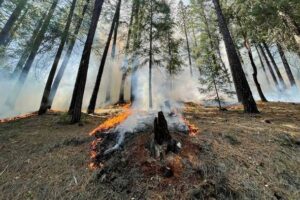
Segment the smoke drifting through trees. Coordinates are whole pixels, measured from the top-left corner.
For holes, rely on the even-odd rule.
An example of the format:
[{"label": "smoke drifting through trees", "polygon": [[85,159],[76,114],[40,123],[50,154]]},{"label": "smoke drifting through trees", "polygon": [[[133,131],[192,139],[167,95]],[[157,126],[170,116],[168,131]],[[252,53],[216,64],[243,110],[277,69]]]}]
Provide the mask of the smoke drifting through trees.
[{"label": "smoke drifting through trees", "polygon": [[[296,14],[297,2],[290,2],[287,7],[294,8],[288,15],[285,6],[267,1],[266,6],[279,11],[273,13],[274,19],[273,28],[261,20],[263,11],[256,13],[249,13],[250,8],[261,9],[258,2],[254,4],[234,2],[236,6],[231,6],[222,1],[208,1],[194,0],[189,4],[170,1],[144,1],[136,0],[123,2],[114,31],[112,43],[105,48],[105,43],[111,23],[107,18],[115,13],[118,1],[107,2],[99,1],[93,2],[77,0],[73,16],[67,38],[63,38],[67,28],[68,14],[71,10],[72,1],[56,0],[49,3],[41,2],[47,9],[37,8],[32,1],[0,2],[1,13],[9,11],[3,18],[3,24],[1,28],[1,58],[3,62],[0,73],[3,78],[0,84],[10,89],[11,93],[1,98],[1,117],[18,110],[21,105],[30,104],[28,111],[37,110],[39,103],[35,100],[30,103],[29,99],[41,99],[47,76],[49,80],[45,92],[48,100],[42,102],[41,111],[48,107],[66,109],[71,100],[71,94],[76,81],[71,104],[72,122],[79,122],[82,109],[86,109],[93,88],[99,99],[92,102],[90,112],[105,102],[105,98],[111,103],[128,101],[130,96],[135,103],[147,107],[158,108],[164,100],[173,99],[199,102],[207,99],[207,93],[217,98],[220,106],[223,100],[234,102],[230,97],[233,93],[231,86],[232,78],[247,112],[256,112],[252,96],[265,100],[297,101],[299,78],[297,71],[299,67],[294,60],[299,61],[299,42],[297,42],[297,26],[299,20]],[[104,49],[111,50],[112,58],[108,57],[106,64],[101,67],[103,78],[95,87],[96,74]],[[242,67],[237,67],[243,57],[243,67],[246,74],[253,74],[253,77],[244,77]],[[233,41],[228,43],[228,36],[225,25],[231,30]],[[79,68],[78,79],[74,81],[74,76]],[[226,54],[223,39],[230,52]],[[218,18],[221,21],[219,25],[212,22]],[[244,8],[237,14],[236,10],[239,6]],[[242,23],[236,23],[238,17],[242,17]],[[239,25],[244,30],[242,35],[238,29]],[[59,48],[59,42],[68,41]],[[55,66],[49,75],[49,70],[51,65]],[[225,21],[219,11],[224,11]],[[53,55],[60,54],[55,61]],[[228,73],[231,65],[233,74]],[[94,19],[90,18],[94,9]],[[105,12],[100,13],[102,5]],[[295,91],[292,98],[288,95]],[[199,72],[202,79],[199,83]],[[178,19],[174,16],[182,14]],[[276,32],[274,27],[282,32]],[[213,12],[217,7],[217,14]],[[162,87],[165,83],[169,87]],[[30,23],[27,18],[32,18]],[[110,68],[112,74],[108,74]],[[95,33],[96,39],[92,38]]]}]

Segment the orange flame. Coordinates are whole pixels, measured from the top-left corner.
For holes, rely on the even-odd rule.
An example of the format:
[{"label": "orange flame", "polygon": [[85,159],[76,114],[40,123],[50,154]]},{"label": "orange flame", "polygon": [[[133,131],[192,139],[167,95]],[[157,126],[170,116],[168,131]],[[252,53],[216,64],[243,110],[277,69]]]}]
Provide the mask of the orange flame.
[{"label": "orange flame", "polygon": [[88,135],[92,136],[94,135],[98,132],[101,132],[106,131],[118,125],[129,117],[132,113],[131,109],[129,108],[130,106],[130,104],[127,104],[123,107],[124,111],[114,117],[111,118],[107,120],[95,129]]},{"label": "orange flame", "polygon": [[15,117],[9,118],[0,119],[0,123],[6,123],[11,122],[22,119],[28,118],[34,116],[38,115],[37,114],[37,112],[33,112],[35,113],[32,113],[21,115]]},{"label": "orange flame", "polygon": [[189,130],[189,134],[192,136],[196,136],[199,130],[198,127],[197,127],[193,124],[191,123],[186,119],[182,117],[183,120],[186,125],[188,126]]}]

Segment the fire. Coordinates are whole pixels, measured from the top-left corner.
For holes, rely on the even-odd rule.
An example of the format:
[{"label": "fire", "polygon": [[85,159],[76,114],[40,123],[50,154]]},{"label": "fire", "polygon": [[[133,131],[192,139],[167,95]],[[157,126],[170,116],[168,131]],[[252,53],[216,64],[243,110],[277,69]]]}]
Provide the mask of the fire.
[{"label": "fire", "polygon": [[191,123],[186,119],[182,117],[183,120],[186,125],[188,126],[189,130],[189,134],[192,136],[196,136],[199,130],[198,127],[197,127],[193,124]]},{"label": "fire", "polygon": [[38,115],[37,114],[37,112],[33,112],[35,113],[32,113],[21,115],[14,117],[10,118],[0,119],[0,123],[6,123],[11,122],[22,119],[28,118],[34,116]]},{"label": "fire", "polygon": [[123,112],[107,120],[95,129],[88,135],[92,136],[94,135],[98,132],[101,132],[106,131],[114,127],[115,127],[128,118],[132,113],[132,112],[130,108],[130,104],[125,104],[127,105],[123,106]]}]

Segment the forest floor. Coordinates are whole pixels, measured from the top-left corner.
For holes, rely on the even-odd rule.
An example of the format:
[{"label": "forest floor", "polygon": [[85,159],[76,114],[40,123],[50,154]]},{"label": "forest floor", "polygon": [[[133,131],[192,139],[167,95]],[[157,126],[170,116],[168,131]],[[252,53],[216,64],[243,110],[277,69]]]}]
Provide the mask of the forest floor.
[{"label": "forest floor", "polygon": [[[90,144],[93,138],[87,134],[107,118],[116,114],[120,110],[102,110],[98,117],[85,115],[82,123],[78,125],[67,125],[67,114],[59,112],[52,112],[41,117],[35,116],[10,122],[0,123],[0,199],[276,199],[300,199],[300,105],[285,103],[259,103],[260,114],[250,115],[242,113],[242,106],[228,107],[228,111],[222,113],[215,108],[208,108],[188,102],[184,112],[184,117],[199,128],[199,133],[188,135],[176,133],[171,133],[173,137],[182,143],[182,150],[177,154],[170,154],[165,162],[150,157],[145,145],[154,136],[150,131],[139,134],[126,142],[123,151],[117,152],[103,164],[103,169],[93,170],[88,169]],[[169,178],[164,177],[160,167],[167,163],[175,174]]]}]

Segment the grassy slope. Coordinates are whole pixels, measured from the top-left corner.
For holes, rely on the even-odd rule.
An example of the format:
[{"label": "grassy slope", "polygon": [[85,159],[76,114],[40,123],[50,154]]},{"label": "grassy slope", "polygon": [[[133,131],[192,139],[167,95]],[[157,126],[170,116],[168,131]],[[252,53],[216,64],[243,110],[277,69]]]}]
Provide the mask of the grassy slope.
[{"label": "grassy slope", "polygon": [[132,197],[138,198],[159,199],[213,198],[264,199],[281,198],[286,199],[300,199],[300,150],[298,142],[300,135],[300,105],[276,103],[259,104],[262,114],[252,116],[243,114],[240,107],[232,108],[227,112],[222,113],[213,108],[205,108],[192,104],[187,104],[184,116],[201,129],[195,137],[173,134],[176,138],[182,142],[183,148],[181,154],[168,157],[175,173],[175,177],[168,179],[163,178],[159,169],[162,163],[151,158],[144,147],[146,142],[153,136],[146,133],[135,138],[125,145],[125,151],[117,154],[105,163],[104,170],[92,172],[87,168],[90,137],[87,134],[105,118],[86,117],[82,126],[65,124],[65,115],[57,113],[51,113],[41,117],[37,116],[8,123],[0,124],[0,199],[128,199]]}]

